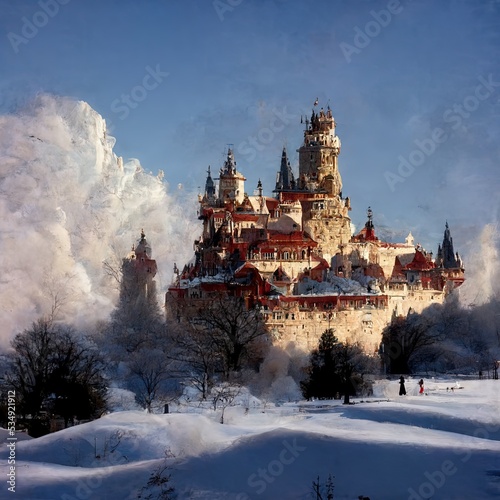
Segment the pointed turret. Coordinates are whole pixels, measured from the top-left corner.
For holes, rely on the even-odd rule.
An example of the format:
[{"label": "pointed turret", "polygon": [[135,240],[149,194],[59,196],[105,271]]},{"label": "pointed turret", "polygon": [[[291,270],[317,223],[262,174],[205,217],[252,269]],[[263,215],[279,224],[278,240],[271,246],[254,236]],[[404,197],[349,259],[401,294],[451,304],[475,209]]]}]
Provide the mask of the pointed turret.
[{"label": "pointed turret", "polygon": [[283,147],[280,169],[278,173],[277,178],[275,192],[286,190],[291,190],[295,188],[295,181],[293,173],[287,156],[287,152],[285,147]]},{"label": "pointed turret", "polygon": [[145,235],[144,231],[145,230],[141,229],[141,236],[139,241],[135,249],[135,253],[137,257],[138,258],[142,257],[147,258],[151,258],[152,253],[151,251],[151,247],[147,241]]},{"label": "pointed turret", "polygon": [[207,177],[205,185],[205,196],[208,201],[213,200],[215,197],[215,184],[211,176],[211,169],[209,164],[207,172]]},{"label": "pointed turret", "polygon": [[460,261],[455,254],[453,247],[453,239],[450,232],[449,226],[447,221],[446,221],[444,234],[442,246],[438,246],[438,251],[437,260],[436,264],[440,267],[447,269],[460,267],[459,262]]},{"label": "pointed turret", "polygon": [[357,235],[353,237],[353,241],[359,242],[370,241],[377,241],[378,239],[375,234],[375,230],[373,222],[373,212],[371,208],[372,207],[368,207],[367,212],[367,221],[364,227]]},{"label": "pointed turret", "polygon": [[263,188],[262,183],[260,178],[259,178],[257,186],[257,189],[259,198],[262,198],[263,194]]}]

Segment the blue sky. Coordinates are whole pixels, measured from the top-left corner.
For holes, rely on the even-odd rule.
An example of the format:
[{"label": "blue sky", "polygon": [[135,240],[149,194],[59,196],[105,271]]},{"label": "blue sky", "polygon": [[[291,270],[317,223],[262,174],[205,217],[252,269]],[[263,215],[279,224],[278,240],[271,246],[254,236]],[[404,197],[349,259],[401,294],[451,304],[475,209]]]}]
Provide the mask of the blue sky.
[{"label": "blue sky", "polygon": [[352,198],[352,220],[358,227],[364,223],[367,206],[373,207],[375,224],[395,231],[399,240],[410,230],[430,250],[435,251],[448,219],[458,250],[471,249],[481,225],[499,220],[500,80],[500,2],[496,0],[346,0],[174,0],[168,1],[90,0],[0,1],[0,111],[13,112],[40,91],[84,99],[108,121],[117,140],[115,152],[125,158],[138,158],[147,171],[163,170],[172,191],[181,183],[186,190],[197,190],[204,182],[208,164],[217,173],[229,143],[234,147],[238,168],[247,176],[247,192],[252,193],[260,177],[268,194],[273,190],[283,145],[287,146],[293,167],[302,138],[301,114],[310,113],[314,99],[332,107],[342,145],[339,161],[346,196]]}]

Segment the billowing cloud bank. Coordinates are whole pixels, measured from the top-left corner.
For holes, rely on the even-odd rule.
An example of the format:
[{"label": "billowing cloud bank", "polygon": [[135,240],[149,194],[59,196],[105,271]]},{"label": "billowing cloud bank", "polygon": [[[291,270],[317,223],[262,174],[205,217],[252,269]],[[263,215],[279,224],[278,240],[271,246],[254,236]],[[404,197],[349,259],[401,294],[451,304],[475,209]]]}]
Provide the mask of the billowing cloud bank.
[{"label": "billowing cloud bank", "polygon": [[468,252],[465,259],[466,273],[466,280],[459,290],[460,300],[463,306],[476,305],[480,305],[494,298],[500,298],[500,273],[499,252],[500,244],[499,225],[496,223],[488,223],[480,230],[479,237],[469,244]]},{"label": "billowing cloud bank", "polygon": [[157,278],[160,290],[164,290],[171,280],[173,262],[184,263],[192,257],[191,242],[199,229],[195,219],[195,196],[189,195],[182,201],[183,193],[169,194],[165,183],[159,178],[145,172],[137,160],[124,163],[113,153],[114,139],[107,134],[104,119],[86,103],[42,94],[26,108],[13,114],[0,117],[0,250],[0,296],[1,344],[5,345],[13,334],[29,326],[32,321],[56,309],[60,318],[82,325],[109,315],[117,297],[117,285],[103,270],[103,260],[117,266],[138,238],[142,227],[153,248],[153,257],[157,259],[159,270]]}]

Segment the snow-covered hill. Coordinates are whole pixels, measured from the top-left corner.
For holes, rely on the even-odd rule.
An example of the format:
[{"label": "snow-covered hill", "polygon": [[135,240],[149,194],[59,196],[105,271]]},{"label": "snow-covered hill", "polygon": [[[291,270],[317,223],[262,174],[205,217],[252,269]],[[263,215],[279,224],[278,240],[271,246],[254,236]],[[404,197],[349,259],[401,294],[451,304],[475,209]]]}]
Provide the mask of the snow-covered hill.
[{"label": "snow-covered hill", "polygon": [[[2,254],[0,261],[0,320],[2,324],[2,344],[43,314],[50,314],[55,306],[61,318],[78,324],[107,316],[116,296],[116,285],[103,271],[103,260],[118,265],[139,237],[143,227],[159,265],[158,288],[164,291],[169,284],[174,261],[187,262],[191,257],[191,247],[185,243],[191,241],[198,232],[194,193],[169,193],[167,183],[160,178],[145,172],[136,159],[124,163],[113,152],[114,138],[107,134],[104,119],[86,103],[66,98],[40,95],[33,103],[16,113],[0,117],[0,246]],[[155,172],[162,165],[154,165]]]},{"label": "snow-covered hill", "polygon": [[[16,443],[16,498],[33,500],[52,499],[135,499],[152,472],[162,463],[165,451],[169,449],[172,481],[180,499],[313,499],[311,484],[319,476],[323,484],[330,473],[334,477],[335,499],[356,500],[361,494],[373,500],[393,500],[429,498],[438,499],[477,500],[498,498],[500,494],[500,382],[495,380],[465,381],[446,380],[426,381],[427,395],[416,395],[416,379],[407,381],[408,397],[397,397],[398,381],[377,382],[374,398],[356,400],[354,405],[344,406],[337,401],[299,402],[270,407],[256,404],[228,408],[224,426],[219,423],[219,413],[208,409],[178,407],[168,415],[152,415],[132,411],[113,413],[98,420],[36,439]],[[2,445],[1,460],[7,457],[7,449]],[[2,466],[2,475],[6,476],[6,466]]]}]

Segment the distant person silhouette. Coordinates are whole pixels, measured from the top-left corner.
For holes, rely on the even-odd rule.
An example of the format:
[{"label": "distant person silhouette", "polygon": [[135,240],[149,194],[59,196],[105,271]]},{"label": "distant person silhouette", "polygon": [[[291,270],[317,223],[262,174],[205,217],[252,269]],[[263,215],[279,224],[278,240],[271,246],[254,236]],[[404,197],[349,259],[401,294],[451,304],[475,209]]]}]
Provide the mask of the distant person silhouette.
[{"label": "distant person silhouette", "polygon": [[419,394],[423,394],[424,392],[424,384],[423,379],[420,379],[420,381],[418,383],[420,387]]},{"label": "distant person silhouette", "polygon": [[405,380],[403,376],[401,376],[400,379],[399,383],[400,385],[399,395],[406,395],[405,382]]}]

